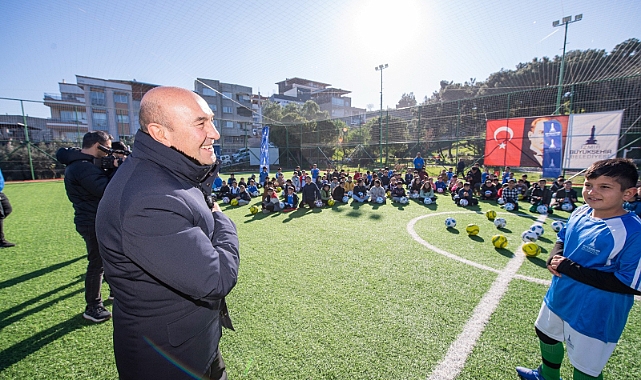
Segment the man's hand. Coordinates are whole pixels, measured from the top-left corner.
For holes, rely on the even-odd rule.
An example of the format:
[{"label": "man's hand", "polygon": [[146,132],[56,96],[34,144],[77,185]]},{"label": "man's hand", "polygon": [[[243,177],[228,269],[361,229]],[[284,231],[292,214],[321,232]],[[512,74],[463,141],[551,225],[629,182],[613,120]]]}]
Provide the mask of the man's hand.
[{"label": "man's hand", "polygon": [[547,266],[547,269],[554,275],[558,277],[562,276],[557,270],[560,263],[564,260],[565,260],[565,257],[560,255],[555,255]]},{"label": "man's hand", "polygon": [[212,212],[221,212],[221,210],[218,204],[219,203],[214,202],[212,208]]}]

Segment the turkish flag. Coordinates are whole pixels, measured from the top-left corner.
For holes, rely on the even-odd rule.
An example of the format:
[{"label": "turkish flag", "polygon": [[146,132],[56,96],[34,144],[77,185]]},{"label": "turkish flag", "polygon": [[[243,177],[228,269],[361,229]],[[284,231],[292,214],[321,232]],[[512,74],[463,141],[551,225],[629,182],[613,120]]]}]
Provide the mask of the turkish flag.
[{"label": "turkish flag", "polygon": [[516,167],[520,166],[521,159],[524,127],[525,118],[513,118],[509,119],[488,120],[486,130],[486,139],[484,164],[487,166],[512,166]]}]

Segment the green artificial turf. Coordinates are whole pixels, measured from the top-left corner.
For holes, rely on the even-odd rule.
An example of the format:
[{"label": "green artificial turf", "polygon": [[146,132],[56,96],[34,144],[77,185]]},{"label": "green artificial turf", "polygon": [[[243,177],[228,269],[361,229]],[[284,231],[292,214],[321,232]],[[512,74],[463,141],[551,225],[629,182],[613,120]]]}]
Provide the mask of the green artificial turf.
[{"label": "green artificial turf", "polygon": [[[426,379],[444,356],[500,272],[518,251],[521,232],[530,226],[538,215],[528,213],[503,213],[497,206],[482,202],[478,208],[461,209],[442,195],[435,205],[428,206],[412,201],[407,205],[341,204],[331,208],[251,215],[248,207],[221,206],[236,223],[241,243],[241,264],[238,284],[227,299],[236,332],[224,331],[221,347],[231,379]],[[5,222],[6,237],[18,245],[0,252],[0,379],[30,378],[109,379],[118,378],[113,356],[111,321],[96,325],[81,318],[84,309],[83,278],[86,264],[84,243],[73,227],[73,209],[65,196],[63,182],[10,183],[4,188],[15,210]],[[459,379],[511,379],[516,365],[538,365],[538,344],[532,326],[547,287],[525,279],[550,280],[542,255],[524,260],[518,272],[527,279],[514,278],[461,372]],[[641,368],[641,310],[636,303],[619,347],[605,370],[606,379],[637,379],[634,370]],[[410,237],[407,223],[417,217],[413,230],[421,239],[445,251],[493,269],[475,268],[432,251]],[[539,243],[545,252],[550,250],[554,241],[550,217],[544,223],[546,231]],[[483,214],[491,208],[507,220],[507,227],[499,231]],[[508,248],[497,251],[490,242],[492,234],[503,233],[509,240]],[[479,225],[479,236],[471,238],[464,231],[469,222]],[[447,229],[443,222],[450,215],[458,221],[456,229]],[[561,374],[570,379],[571,369],[566,360]],[[563,218],[569,214],[561,212],[551,216]],[[105,283],[103,297],[109,293]]]}]

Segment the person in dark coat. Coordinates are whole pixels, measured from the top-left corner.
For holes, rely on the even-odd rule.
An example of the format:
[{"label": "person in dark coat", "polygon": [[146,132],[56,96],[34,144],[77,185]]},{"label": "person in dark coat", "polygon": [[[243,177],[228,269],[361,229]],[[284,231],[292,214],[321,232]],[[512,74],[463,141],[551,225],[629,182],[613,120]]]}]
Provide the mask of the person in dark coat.
[{"label": "person in dark coat", "polygon": [[74,148],[60,148],[55,155],[58,161],[66,165],[64,182],[67,195],[74,207],[74,223],[77,231],[82,237],[86,244],[88,262],[85,279],[85,295],[86,307],[82,317],[96,323],[105,321],[111,318],[111,313],[104,307],[101,292],[104,271],[96,236],[95,223],[98,205],[118,163],[114,158],[103,160],[107,157],[107,153],[99,147],[111,148],[112,136],[103,131],[93,131],[86,133],[83,137],[82,149]]},{"label": "person in dark coat", "polygon": [[225,365],[219,349],[222,327],[231,327],[225,298],[236,285],[239,265],[239,242],[235,225],[211,198],[211,187],[219,166],[212,145],[220,136],[213,124],[213,113],[201,97],[189,90],[170,87],[157,87],[146,93],[141,102],[140,129],[136,135],[132,153],[118,171],[107,188],[98,209],[96,228],[106,274],[114,291],[113,318],[114,353],[120,379],[227,379]]},{"label": "person in dark coat", "polygon": [[306,204],[311,208],[316,207],[314,203],[321,198],[319,189],[317,185],[311,181],[311,177],[307,176],[305,179],[305,184],[302,190],[300,206],[302,208]]}]

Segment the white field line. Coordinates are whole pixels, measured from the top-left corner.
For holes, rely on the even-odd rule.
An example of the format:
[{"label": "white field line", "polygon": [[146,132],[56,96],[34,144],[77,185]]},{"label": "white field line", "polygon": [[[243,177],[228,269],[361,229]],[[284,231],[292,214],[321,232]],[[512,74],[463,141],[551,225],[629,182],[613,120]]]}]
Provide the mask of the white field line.
[{"label": "white field line", "polygon": [[[431,373],[427,380],[453,380],[463,368],[468,357],[489,320],[508,288],[510,282],[515,276],[526,256],[519,249],[503,270],[498,270],[464,259],[433,246],[422,239],[414,230],[414,226],[418,220],[425,218],[442,214],[464,213],[466,212],[447,212],[426,215],[412,219],[408,224],[407,229],[412,238],[421,244],[434,251],[445,256],[480,269],[484,269],[499,274],[489,290],[482,298],[458,337],[450,346],[444,358]],[[545,221],[547,215],[541,215],[537,220],[540,224]],[[528,277],[522,276],[525,280]]]}]

